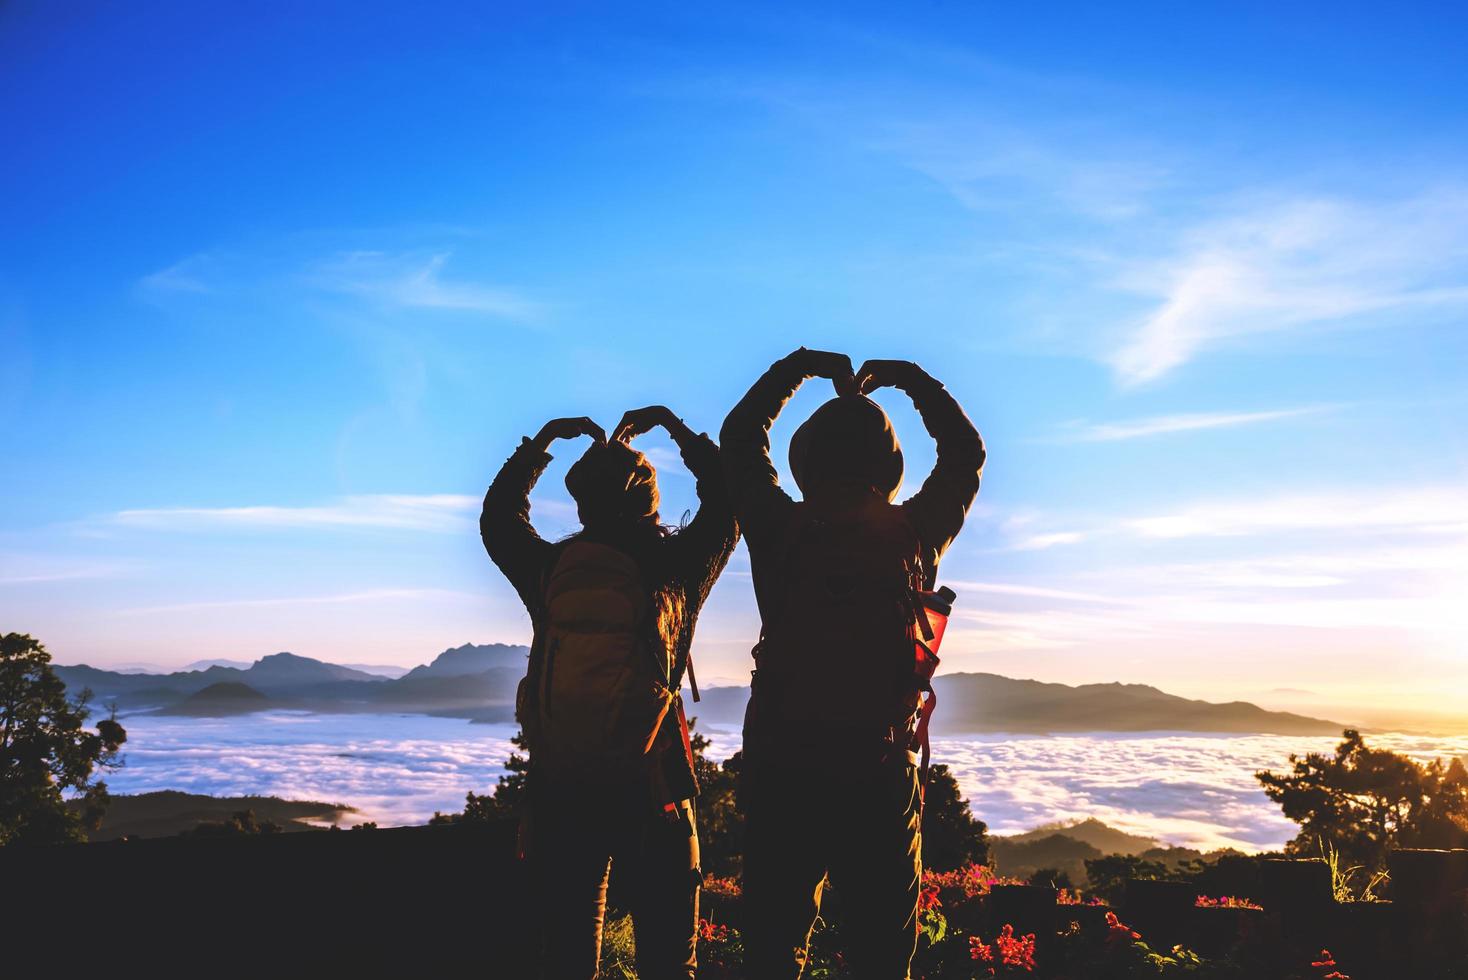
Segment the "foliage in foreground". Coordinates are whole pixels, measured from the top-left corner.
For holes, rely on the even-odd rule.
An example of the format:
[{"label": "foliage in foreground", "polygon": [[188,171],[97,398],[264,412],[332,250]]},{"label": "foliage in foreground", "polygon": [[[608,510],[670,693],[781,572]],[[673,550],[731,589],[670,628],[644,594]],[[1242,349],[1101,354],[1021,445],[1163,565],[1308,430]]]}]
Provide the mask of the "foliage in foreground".
[{"label": "foliage in foreground", "polygon": [[[127,736],[113,711],[90,732],[83,726],[90,715],[91,690],[85,688],[75,700],[67,698],[64,682],[56,676],[44,646],[30,635],[11,632],[0,636],[0,844],[51,844],[86,841],[86,832],[99,826],[108,801],[106,783],[92,778],[94,769],[113,770],[121,766],[120,748]],[[79,809],[66,807],[63,793],[68,791],[75,792],[84,803]]]},{"label": "foliage in foreground", "polygon": [[1385,867],[1387,852],[1399,848],[1451,848],[1468,846],[1468,770],[1459,758],[1445,764],[1440,758],[1424,765],[1404,755],[1368,746],[1358,730],[1347,729],[1333,754],[1310,753],[1302,757],[1290,754],[1291,770],[1287,773],[1260,771],[1255,774],[1270,799],[1280,804],[1284,815],[1300,825],[1300,832],[1286,848],[1292,854],[1315,857],[1325,841],[1338,853],[1341,863],[1360,867],[1368,875]]}]

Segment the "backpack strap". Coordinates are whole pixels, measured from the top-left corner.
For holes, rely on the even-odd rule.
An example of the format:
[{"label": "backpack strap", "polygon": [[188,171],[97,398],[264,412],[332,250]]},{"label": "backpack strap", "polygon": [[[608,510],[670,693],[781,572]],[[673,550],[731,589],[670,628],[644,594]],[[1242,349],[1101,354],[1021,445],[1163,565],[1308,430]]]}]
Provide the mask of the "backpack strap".
[{"label": "backpack strap", "polygon": [[[690,644],[690,648],[685,658],[685,665],[693,700],[696,704],[701,700],[694,670],[693,659]],[[685,730],[685,741],[687,741],[686,728]],[[681,715],[681,698],[680,700],[680,717]]]}]

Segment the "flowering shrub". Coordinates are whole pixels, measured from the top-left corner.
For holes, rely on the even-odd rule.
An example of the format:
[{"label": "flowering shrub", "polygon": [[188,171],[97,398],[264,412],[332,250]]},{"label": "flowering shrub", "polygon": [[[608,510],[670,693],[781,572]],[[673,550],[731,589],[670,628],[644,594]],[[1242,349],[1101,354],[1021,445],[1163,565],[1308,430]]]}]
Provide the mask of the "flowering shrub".
[{"label": "flowering shrub", "polygon": [[1109,910],[1105,916],[1108,929],[1107,944],[1113,945],[1119,942],[1124,942],[1141,939],[1140,934],[1121,922],[1115,912]]},{"label": "flowering shrub", "polygon": [[739,879],[731,876],[726,877],[709,874],[703,878],[702,890],[707,893],[727,898],[736,899],[742,897],[742,885]]},{"label": "flowering shrub", "polygon": [[729,926],[712,922],[705,918],[700,918],[698,925],[698,946],[699,976],[714,980],[732,980],[743,975],[743,952],[742,940],[738,931]]},{"label": "flowering shrub", "polygon": [[995,875],[988,866],[971,863],[951,871],[941,872],[925,870],[922,877],[923,887],[950,893],[950,899],[964,901],[988,894],[994,885],[1025,884],[1023,880]]},{"label": "flowering shrub", "polygon": [[1337,964],[1329,950],[1321,949],[1319,960],[1310,962],[1312,969],[1316,970],[1320,980],[1350,980],[1349,976],[1336,969]]},{"label": "flowering shrub", "polygon": [[1231,896],[1224,896],[1217,899],[1202,895],[1198,895],[1194,907],[1203,908],[1234,908],[1258,910],[1262,911],[1263,907],[1246,898],[1239,898]]},{"label": "flowering shrub", "polygon": [[[1350,980],[1326,949],[1310,963],[1311,973],[1278,965],[1278,951],[1236,949],[1230,956],[1204,958],[1181,946],[1156,951],[1100,899],[1085,896],[1077,889],[1057,889],[1057,906],[1101,906],[1104,910],[1105,934],[1074,923],[1056,933],[1016,935],[1012,924],[1006,924],[988,942],[979,930],[990,912],[984,901],[994,886],[1026,883],[996,875],[989,865],[971,864],[947,872],[924,871],[917,901],[919,939],[911,974],[915,980],[969,980],[1040,975],[1068,980],[1138,980],[1156,978],[1199,980],[1261,980],[1288,976],[1295,980]],[[742,938],[739,929],[707,917],[697,922],[699,975],[706,980],[735,980],[745,976]],[[848,980],[851,971],[841,951],[846,944],[839,921],[816,920],[805,975],[808,980]],[[625,980],[635,979],[630,918],[610,913],[603,945],[602,976]],[[705,893],[735,903],[742,901],[742,884],[738,878],[709,874],[703,882]],[[1245,897],[1197,895],[1195,907],[1257,909],[1261,906]],[[1037,937],[1041,950],[1043,967],[1036,965]],[[729,905],[710,905],[709,914]]]},{"label": "flowering shrub", "polygon": [[1012,925],[1006,923],[992,944],[985,944],[979,936],[969,936],[970,959],[985,965],[979,969],[988,971],[980,975],[995,976],[1001,968],[1007,972],[1034,972],[1035,935],[1031,933],[1015,938]]},{"label": "flowering shrub", "polygon": [[1057,890],[1056,900],[1058,905],[1071,905],[1102,906],[1106,904],[1102,899],[1094,896],[1086,899],[1079,890],[1061,888]]},{"label": "flowering shrub", "polygon": [[1034,969],[1035,934],[1031,933],[1019,938],[1014,938],[1012,925],[1007,924],[1002,927],[1000,935],[996,937],[995,944],[999,951],[1002,963],[1006,966],[1021,967],[1028,972]]}]

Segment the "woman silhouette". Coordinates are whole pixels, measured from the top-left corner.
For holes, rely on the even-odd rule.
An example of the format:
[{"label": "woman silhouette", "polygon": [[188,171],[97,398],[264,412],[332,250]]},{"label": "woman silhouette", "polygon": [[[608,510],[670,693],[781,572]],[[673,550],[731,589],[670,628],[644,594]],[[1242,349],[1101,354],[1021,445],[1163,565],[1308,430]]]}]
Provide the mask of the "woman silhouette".
[{"label": "woman silhouette", "polygon": [[[590,418],[554,419],[516,449],[495,477],[484,498],[480,529],[486,551],[520,594],[535,629],[527,671],[517,696],[516,717],[524,730],[530,755],[528,833],[522,838],[542,916],[541,966],[544,977],[591,979],[597,974],[610,866],[618,864],[618,888],[625,887],[635,930],[637,970],[645,980],[695,977],[700,870],[693,802],[698,790],[679,693],[698,612],[737,542],[738,531],[727,495],[717,445],[705,434],[696,434],[665,407],[653,406],[624,414],[610,441]],[[593,443],[569,470],[565,483],[577,506],[583,529],[558,543],[543,540],[530,524],[528,495],[549,461],[551,441],[588,435]],[[699,512],[686,526],[675,530],[660,523],[656,470],[629,441],[657,425],[667,429],[696,481]]]}]

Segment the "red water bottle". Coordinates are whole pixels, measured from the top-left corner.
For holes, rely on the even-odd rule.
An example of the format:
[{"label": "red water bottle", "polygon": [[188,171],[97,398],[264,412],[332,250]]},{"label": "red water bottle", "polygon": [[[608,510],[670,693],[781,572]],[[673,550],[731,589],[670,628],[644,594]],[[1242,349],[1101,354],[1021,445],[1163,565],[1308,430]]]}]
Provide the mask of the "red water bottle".
[{"label": "red water bottle", "polygon": [[945,586],[931,592],[923,590],[917,594],[919,636],[915,640],[915,671],[920,681],[925,685],[930,684],[939,662],[938,652],[956,596],[953,591]]},{"label": "red water bottle", "polygon": [[925,786],[930,758],[929,725],[937,700],[932,681],[940,660],[937,654],[957,595],[945,586],[933,591],[919,591],[916,596],[918,634],[915,638],[914,662],[915,680],[924,696],[920,711],[919,719],[914,735],[914,743],[920,750],[920,772],[919,791],[921,800]]}]

